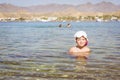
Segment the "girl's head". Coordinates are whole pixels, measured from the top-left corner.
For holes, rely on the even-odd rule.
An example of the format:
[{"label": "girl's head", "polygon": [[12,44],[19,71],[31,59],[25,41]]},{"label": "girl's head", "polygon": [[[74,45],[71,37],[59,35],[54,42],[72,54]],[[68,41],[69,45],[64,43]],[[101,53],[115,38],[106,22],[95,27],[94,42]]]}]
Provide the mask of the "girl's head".
[{"label": "girl's head", "polygon": [[77,46],[82,47],[86,46],[88,43],[87,34],[83,31],[80,31],[76,32],[74,36],[77,44]]}]

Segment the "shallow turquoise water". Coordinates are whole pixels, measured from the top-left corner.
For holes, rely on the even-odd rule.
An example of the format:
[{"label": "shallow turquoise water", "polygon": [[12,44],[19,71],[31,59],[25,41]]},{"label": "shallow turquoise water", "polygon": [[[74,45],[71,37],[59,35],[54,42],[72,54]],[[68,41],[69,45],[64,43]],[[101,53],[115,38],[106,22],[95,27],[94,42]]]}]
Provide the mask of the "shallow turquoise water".
[{"label": "shallow turquoise water", "polygon": [[[120,32],[119,30],[120,26],[120,22],[70,22],[72,27],[71,28],[67,28],[66,26],[68,22],[48,22],[44,23],[40,22],[27,22],[29,23],[23,22],[0,22],[0,79],[5,80],[57,80],[55,79],[62,80],[111,80],[111,79],[115,80],[119,80],[120,72],[119,74],[120,68],[119,69],[120,63]],[[75,42],[73,37],[74,33],[79,30],[83,30],[87,32],[89,41],[89,45],[87,45],[91,48],[92,52],[87,60],[83,60],[83,59],[78,60],[69,56],[67,52],[69,48],[75,45]],[[61,28],[57,27],[60,23],[64,26]]]}]

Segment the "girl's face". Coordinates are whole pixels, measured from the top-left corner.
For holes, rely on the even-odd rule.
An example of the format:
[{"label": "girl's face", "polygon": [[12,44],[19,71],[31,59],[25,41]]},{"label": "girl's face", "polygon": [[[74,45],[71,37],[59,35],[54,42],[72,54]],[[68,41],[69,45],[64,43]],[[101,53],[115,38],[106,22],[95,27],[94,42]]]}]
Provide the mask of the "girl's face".
[{"label": "girl's face", "polygon": [[87,39],[83,36],[79,38],[76,38],[76,40],[77,46],[82,47],[86,46],[87,44]]}]

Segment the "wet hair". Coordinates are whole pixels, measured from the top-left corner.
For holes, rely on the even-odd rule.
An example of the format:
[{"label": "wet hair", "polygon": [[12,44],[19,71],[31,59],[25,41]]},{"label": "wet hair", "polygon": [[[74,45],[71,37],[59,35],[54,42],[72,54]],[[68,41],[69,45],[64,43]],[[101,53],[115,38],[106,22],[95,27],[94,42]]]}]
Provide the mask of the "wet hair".
[{"label": "wet hair", "polygon": [[88,45],[88,41],[85,42],[87,43],[83,46],[87,46]]}]

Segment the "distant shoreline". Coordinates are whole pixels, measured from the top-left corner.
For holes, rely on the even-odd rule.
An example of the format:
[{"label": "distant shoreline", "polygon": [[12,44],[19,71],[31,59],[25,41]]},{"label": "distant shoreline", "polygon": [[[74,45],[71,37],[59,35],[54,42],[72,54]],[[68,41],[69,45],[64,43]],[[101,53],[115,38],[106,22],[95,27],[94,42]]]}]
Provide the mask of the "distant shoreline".
[{"label": "distant shoreline", "polygon": [[90,21],[101,22],[116,21],[120,21],[120,16],[116,16],[112,15],[114,16],[108,15],[105,15],[101,16],[87,16],[85,17],[81,16],[78,18],[70,16],[64,17],[40,17],[42,18],[38,17],[26,18],[22,17],[18,18],[11,17],[5,18],[0,18],[0,22],[23,22],[21,21],[28,22],[38,22],[36,21],[41,22],[64,22],[71,21],[69,22],[73,21],[77,22],[84,21]]}]

